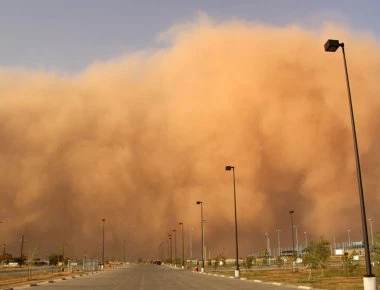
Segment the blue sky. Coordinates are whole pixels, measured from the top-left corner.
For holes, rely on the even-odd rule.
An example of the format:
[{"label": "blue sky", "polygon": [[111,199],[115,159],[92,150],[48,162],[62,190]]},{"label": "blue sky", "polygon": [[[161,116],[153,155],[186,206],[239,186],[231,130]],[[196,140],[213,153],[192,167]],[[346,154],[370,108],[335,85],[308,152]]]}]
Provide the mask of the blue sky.
[{"label": "blue sky", "polygon": [[380,9],[380,1],[374,0],[270,0],[200,1],[163,0],[159,1],[105,0],[2,0],[0,4],[0,67],[22,67],[71,73],[79,72],[95,61],[111,59],[130,52],[157,46],[156,39],[158,34],[173,25],[194,19],[200,10],[218,20],[237,18],[280,26],[284,26],[295,23],[305,27],[318,27],[323,20],[335,20],[357,30],[369,31],[379,39],[380,33],[380,21],[377,14]]}]

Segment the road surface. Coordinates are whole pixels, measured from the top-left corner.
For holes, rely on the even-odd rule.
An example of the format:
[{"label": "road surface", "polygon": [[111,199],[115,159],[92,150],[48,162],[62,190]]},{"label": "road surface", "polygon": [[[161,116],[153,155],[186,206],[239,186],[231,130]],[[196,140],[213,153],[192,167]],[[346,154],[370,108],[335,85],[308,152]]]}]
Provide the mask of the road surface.
[{"label": "road surface", "polygon": [[[244,289],[266,290],[270,289],[277,290],[290,289],[295,287],[280,286],[276,285],[251,281],[197,273],[173,268],[162,265],[162,266],[146,264],[135,265],[129,265],[125,268],[101,272],[93,275],[83,276],[68,280],[60,280],[53,283],[38,283],[38,288],[45,290],[74,290],[78,289],[111,290],[152,290],[160,289],[164,290],[199,289],[231,290]],[[26,289],[21,287],[13,289]]]}]

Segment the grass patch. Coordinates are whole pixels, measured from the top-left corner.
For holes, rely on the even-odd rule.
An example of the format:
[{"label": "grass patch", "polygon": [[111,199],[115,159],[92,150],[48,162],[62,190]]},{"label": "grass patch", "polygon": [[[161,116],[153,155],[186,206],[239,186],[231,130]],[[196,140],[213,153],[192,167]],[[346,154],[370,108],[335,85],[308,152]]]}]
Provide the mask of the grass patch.
[{"label": "grass patch", "polygon": [[[308,286],[319,289],[338,290],[363,290],[363,269],[359,268],[352,274],[348,275],[340,268],[329,268],[324,270],[324,274],[319,270],[313,270],[310,281],[309,278],[309,270],[299,266],[299,270],[295,272],[291,269],[286,269],[256,270],[258,269],[244,270],[241,273],[241,277],[253,280],[261,280],[265,282],[278,282],[284,284]],[[233,276],[235,271],[229,271],[223,270],[220,274]],[[377,278],[378,287],[380,287],[380,279]]]},{"label": "grass patch", "polygon": [[31,278],[29,280],[28,277],[24,275],[26,274],[14,276],[0,276],[0,289],[5,288],[11,286],[18,286],[45,281],[52,279],[73,275],[73,273],[69,272],[59,272],[57,273],[39,273],[37,274],[33,273]]}]

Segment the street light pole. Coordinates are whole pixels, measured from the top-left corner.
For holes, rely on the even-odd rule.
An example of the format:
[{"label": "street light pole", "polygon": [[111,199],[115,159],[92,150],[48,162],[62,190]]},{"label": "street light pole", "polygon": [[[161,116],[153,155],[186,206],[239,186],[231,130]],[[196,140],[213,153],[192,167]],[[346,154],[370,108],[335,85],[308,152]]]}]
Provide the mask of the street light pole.
[{"label": "street light pole", "polygon": [[165,242],[162,242],[161,253],[161,262],[164,263],[165,263]]},{"label": "street light pole", "polygon": [[184,270],[184,264],[185,266],[184,261],[184,235],[183,222],[179,222],[179,225],[181,225],[181,234],[182,238],[181,236],[182,248],[182,267]]},{"label": "street light pole", "polygon": [[193,258],[192,243],[192,234],[193,228],[190,228],[189,231],[189,252],[190,260],[194,259]]},{"label": "street light pole", "polygon": [[124,240],[123,243],[123,260],[125,264],[126,261],[126,240]]},{"label": "street light pole", "polygon": [[351,230],[349,229],[347,230],[348,238],[348,247],[352,246],[351,245],[351,241],[350,234]]},{"label": "street light pole", "polygon": [[5,265],[6,253],[6,245],[4,242],[3,247],[3,267]]},{"label": "street light pole", "polygon": [[206,221],[204,218],[203,223],[202,231],[203,239],[203,247],[204,255],[204,259],[207,260],[207,249],[206,244],[205,229],[205,225]]},{"label": "street light pole", "polygon": [[171,234],[168,234],[168,236],[170,244],[170,253],[169,257],[170,259],[170,263],[172,263],[172,239]]},{"label": "street light pole", "polygon": [[343,56],[347,88],[350,113],[352,129],[354,148],[356,164],[357,178],[358,187],[360,204],[362,225],[363,237],[365,252],[366,269],[366,273],[363,278],[364,289],[367,290],[369,289],[372,290],[377,288],[376,282],[376,278],[372,272],[372,267],[370,258],[370,254],[368,237],[367,222],[365,206],[364,194],[362,182],[360,161],[358,145],[356,133],[355,121],[352,101],[349,80],[347,64],[345,53],[344,43],[340,43],[339,40],[328,39],[324,46],[325,51],[331,52],[335,52],[341,46]]},{"label": "street light pole", "polygon": [[308,246],[307,232],[305,231],[304,230],[305,240],[305,248],[309,247]]},{"label": "street light pole", "polygon": [[165,259],[169,262],[170,262],[169,259],[170,261],[169,247],[169,242],[167,239],[165,242],[167,245],[167,259]]},{"label": "street light pole", "polygon": [[295,225],[294,227],[296,232],[296,242],[297,254],[297,258],[299,255],[299,246],[298,233],[298,229],[299,225]]},{"label": "street light pole", "polygon": [[277,232],[278,244],[278,256],[281,256],[281,252],[280,241],[280,232],[281,230],[279,229],[274,230]]},{"label": "street light pole", "polygon": [[174,232],[174,263],[176,266],[177,262],[177,255],[176,240],[176,229],[171,230]]},{"label": "street light pole", "polygon": [[23,253],[24,239],[24,235],[22,235],[21,243],[21,247],[20,262],[20,268],[23,263]]},{"label": "street light pole", "polygon": [[104,269],[105,263],[104,265],[105,249],[105,218],[102,219],[103,225],[103,239],[102,254],[102,265]]},{"label": "street light pole", "polygon": [[266,243],[268,258],[268,265],[270,265],[270,255],[271,257],[270,249],[270,245],[269,234],[267,233],[265,233],[266,239]]},{"label": "street light pole", "polygon": [[233,174],[233,180],[234,198],[234,204],[235,222],[235,235],[236,253],[236,265],[235,276],[237,279],[240,275],[239,263],[238,244],[238,232],[237,215],[236,196],[235,176],[235,167],[233,166],[227,166],[226,165],[225,170],[228,171],[232,170]]},{"label": "street light pole", "polygon": [[293,210],[289,211],[289,212],[291,219],[291,223],[292,239],[292,255],[294,255],[294,232],[293,217],[294,210]]},{"label": "street light pole", "polygon": [[196,204],[201,206],[201,228],[202,244],[202,263],[201,272],[204,272],[205,268],[204,267],[204,230],[203,226],[204,228],[203,217],[203,202],[201,201],[197,201]]}]

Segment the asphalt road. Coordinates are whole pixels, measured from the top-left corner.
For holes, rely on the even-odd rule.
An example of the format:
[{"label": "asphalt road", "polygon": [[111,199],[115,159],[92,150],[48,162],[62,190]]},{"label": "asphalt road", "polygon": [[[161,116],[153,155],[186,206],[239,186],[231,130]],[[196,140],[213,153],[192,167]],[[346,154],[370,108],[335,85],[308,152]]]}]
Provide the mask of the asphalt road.
[{"label": "asphalt road", "polygon": [[[106,290],[104,289],[119,290],[125,289],[140,290],[160,289],[164,290],[199,289],[213,289],[217,290],[238,289],[249,289],[266,290],[271,289],[278,290],[295,288],[250,281],[197,273],[172,268],[165,266],[149,265],[144,264],[140,265],[130,265],[125,268],[103,272],[92,275],[79,277],[74,279],[66,280],[61,280],[51,283],[38,284],[38,288],[46,290],[50,289],[52,290],[56,289],[65,290],[85,289]],[[14,288],[17,289],[25,289],[23,288]]]}]

